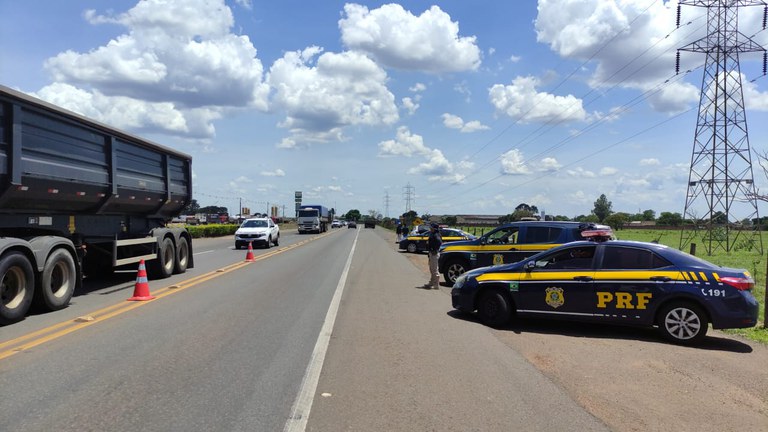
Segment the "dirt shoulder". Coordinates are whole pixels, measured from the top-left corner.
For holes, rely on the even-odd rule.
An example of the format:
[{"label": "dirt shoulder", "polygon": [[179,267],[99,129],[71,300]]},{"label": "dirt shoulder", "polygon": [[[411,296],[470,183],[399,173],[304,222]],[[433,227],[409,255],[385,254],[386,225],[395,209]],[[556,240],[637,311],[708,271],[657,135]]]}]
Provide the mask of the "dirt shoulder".
[{"label": "dirt shoulder", "polygon": [[[682,347],[664,342],[655,330],[531,320],[520,320],[501,330],[487,329],[508,347],[523,355],[531,364],[564,389],[579,404],[616,431],[685,431],[768,430],[768,348],[764,345],[711,329],[704,343],[696,347]],[[426,254],[406,254],[413,264],[427,274]],[[466,325],[481,326],[473,317],[451,313],[453,318],[466,321]]]}]

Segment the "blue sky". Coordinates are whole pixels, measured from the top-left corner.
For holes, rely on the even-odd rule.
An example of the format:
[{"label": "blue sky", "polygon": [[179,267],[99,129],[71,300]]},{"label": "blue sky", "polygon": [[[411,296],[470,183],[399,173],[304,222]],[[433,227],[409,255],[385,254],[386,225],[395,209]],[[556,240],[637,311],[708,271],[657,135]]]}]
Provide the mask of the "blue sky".
[{"label": "blue sky", "polygon": [[[682,52],[682,73],[675,75],[675,50],[703,36],[706,23],[698,7],[683,6],[683,26],[675,27],[676,2],[641,0],[439,1],[376,2],[219,0],[25,0],[0,0],[0,83],[194,156],[194,196],[201,205],[227,206],[234,215],[240,202],[258,212],[277,204],[291,216],[295,191],[302,191],[306,203],[395,217],[406,210],[406,187],[412,187],[411,208],[422,214],[508,214],[522,202],[552,214],[572,217],[589,213],[600,194],[606,194],[615,211],[634,213],[646,210],[683,212],[702,75],[703,54]],[[744,55],[741,64],[752,151],[764,152],[768,105],[760,55]],[[762,8],[742,8],[740,30],[765,46],[768,38],[761,28]],[[753,175],[759,188],[767,182],[757,165]]]}]

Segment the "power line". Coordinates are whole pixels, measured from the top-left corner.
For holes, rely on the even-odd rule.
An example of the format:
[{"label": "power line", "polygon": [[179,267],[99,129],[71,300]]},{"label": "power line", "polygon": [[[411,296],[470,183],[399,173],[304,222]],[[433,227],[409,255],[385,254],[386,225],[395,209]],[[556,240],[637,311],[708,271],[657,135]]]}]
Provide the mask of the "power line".
[{"label": "power line", "polygon": [[[541,125],[513,146],[509,147],[497,156],[470,172],[465,179],[481,173],[490,165],[501,160],[502,156],[514,148],[523,148],[553,129],[563,123],[562,117],[576,107],[575,102],[559,110],[558,115]],[[560,147],[599,125],[623,112],[660,91],[662,86],[668,85],[675,77],[674,75],[631,100],[621,108],[614,111],[608,116],[600,118],[584,128],[577,135],[564,139],[560,144],[548,148],[534,156],[527,158],[520,163],[525,163]],[[579,101],[584,99],[596,92],[601,85],[608,82],[632,64],[680,29],[675,28],[663,38],[658,40],[639,55],[635,57],[580,97]],[[587,107],[621,85],[651,64],[665,53],[662,52],[652,58],[639,68],[611,86],[594,98],[582,106]],[[619,31],[554,87],[554,90],[558,88],[593,59],[614,40],[622,33]],[[533,106],[524,113],[516,118],[513,122],[474,153],[470,158],[475,156],[515,125],[525,118],[534,108]],[[647,12],[654,3],[653,1],[627,25],[625,29]],[[456,184],[449,184],[436,191],[439,193],[456,186]],[[686,22],[685,26],[690,26],[701,17]],[[688,35],[693,34],[701,29],[703,25],[690,31]],[[495,176],[493,180],[503,176]],[[483,182],[483,186],[491,181]],[[477,189],[476,186],[469,190]]]}]

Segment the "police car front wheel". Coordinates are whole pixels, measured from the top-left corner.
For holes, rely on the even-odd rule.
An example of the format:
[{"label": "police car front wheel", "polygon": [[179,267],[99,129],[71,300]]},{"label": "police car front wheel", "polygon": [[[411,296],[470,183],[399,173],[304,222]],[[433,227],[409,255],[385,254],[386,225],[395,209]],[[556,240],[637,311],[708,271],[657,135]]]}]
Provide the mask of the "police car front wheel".
[{"label": "police car front wheel", "polygon": [[468,266],[464,262],[460,260],[452,260],[448,262],[445,268],[444,275],[446,281],[452,284],[455,283],[456,279],[468,270]]},{"label": "police car front wheel", "polygon": [[496,328],[505,325],[510,319],[510,313],[511,307],[510,303],[505,295],[498,291],[487,291],[481,294],[477,304],[478,315],[481,321],[486,325]]},{"label": "police car front wheel", "polygon": [[660,312],[658,323],[660,331],[665,338],[673,342],[681,344],[693,344],[702,340],[705,336],[707,332],[709,323],[706,315],[702,308],[694,304],[686,302],[673,302],[663,307]]}]

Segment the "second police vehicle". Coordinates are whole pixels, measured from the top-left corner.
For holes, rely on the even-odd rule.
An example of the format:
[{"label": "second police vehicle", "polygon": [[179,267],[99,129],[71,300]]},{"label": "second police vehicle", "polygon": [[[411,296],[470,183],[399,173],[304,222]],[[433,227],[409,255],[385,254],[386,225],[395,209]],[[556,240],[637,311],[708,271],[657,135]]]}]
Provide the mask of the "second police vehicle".
[{"label": "second police vehicle", "polygon": [[588,223],[553,221],[522,221],[503,225],[478,238],[464,241],[457,241],[445,244],[441,247],[438,266],[439,272],[443,274],[447,283],[453,284],[458,276],[471,269],[493,265],[506,264],[516,262],[535,254],[569,242],[585,239],[581,233],[586,230],[595,229],[610,230],[607,226]]},{"label": "second police vehicle", "polygon": [[[425,231],[415,231],[411,233],[405,238],[399,242],[399,249],[412,253],[427,251],[427,242],[429,234],[429,230]],[[443,243],[447,243],[464,240],[473,240],[477,238],[471,234],[458,229],[441,227],[440,229],[440,233]]]}]

